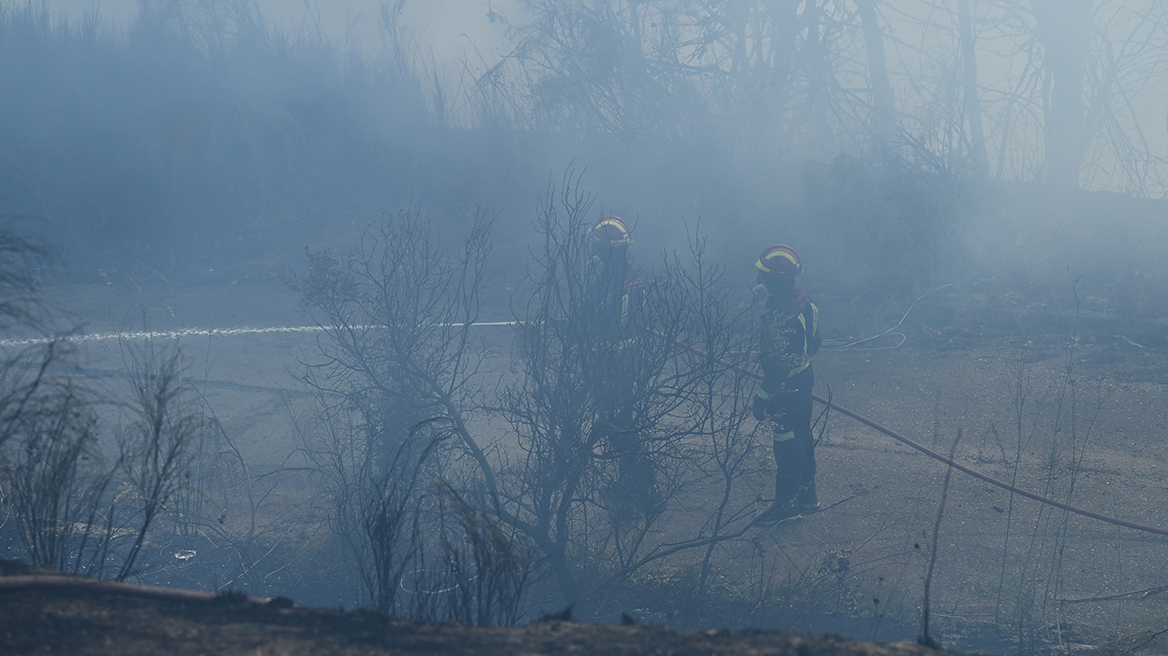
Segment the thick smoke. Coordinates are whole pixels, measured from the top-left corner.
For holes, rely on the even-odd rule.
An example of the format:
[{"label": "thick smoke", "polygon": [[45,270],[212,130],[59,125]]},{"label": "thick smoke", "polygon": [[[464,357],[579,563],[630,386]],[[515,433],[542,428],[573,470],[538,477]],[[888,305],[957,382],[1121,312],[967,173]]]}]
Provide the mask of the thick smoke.
[{"label": "thick smoke", "polygon": [[[202,400],[181,406],[184,445],[211,425],[218,456],[205,468],[227,508],[259,490],[247,468],[257,454],[277,463],[270,482],[303,464],[321,491],[304,512],[353,540],[407,548],[380,563],[370,550],[363,582],[341,556],[323,565],[336,587],[282,573],[321,603],[369,598],[381,609],[441,620],[468,618],[417,593],[426,585],[454,591],[432,561],[490,563],[508,602],[474,620],[484,624],[525,620],[537,603],[587,600],[597,618],[627,602],[630,588],[653,589],[662,608],[684,597],[686,616],[645,611],[660,622],[735,621],[782,598],[784,619],[800,618],[800,603],[828,618],[865,618],[854,634],[877,637],[884,618],[899,631],[916,620],[919,551],[854,534],[775,574],[776,551],[752,538],[725,538],[737,580],[711,565],[724,542],[710,541],[700,562],[637,561],[652,520],[708,505],[712,480],[725,480],[725,508],[749,507],[759,479],[773,474],[745,405],[753,392],[755,258],[769,243],[790,243],[803,255],[803,289],[824,306],[825,354],[857,346],[891,351],[908,342],[953,349],[976,330],[1005,339],[1058,324],[1068,346],[1057,362],[1026,359],[953,383],[945,355],[822,361],[838,380],[869,375],[862,402],[913,421],[939,445],[942,420],[960,424],[980,463],[1071,497],[1096,416],[1079,394],[1079,320],[1148,331],[1146,318],[1167,307],[1163,197],[1167,191],[1168,8],[1150,0],[775,0],[556,0],[290,3],[273,0],[127,0],[86,7],[0,0],[0,210],[23,292],[35,297],[46,271],[84,286],[111,269],[142,270],[176,283],[267,283],[240,304],[281,303],[273,289],[294,290],[319,324],[263,326],[321,336],[296,369],[303,385],[220,382],[233,393],[279,397],[263,409],[301,430],[276,457],[270,443],[236,445]],[[585,227],[611,213],[633,226],[628,264],[648,282],[642,310],[656,318],[655,369],[633,385],[638,410],[595,412],[597,348],[581,309],[599,278]],[[978,551],[979,565],[957,567],[958,541],[941,546],[934,597],[965,604],[963,573],[1001,565],[996,598],[979,588],[971,615],[1039,634],[1033,600],[1058,601],[1036,578],[1067,538],[1068,520],[997,504],[988,511],[1007,516],[1006,538]],[[670,474],[642,505],[599,530],[619,466],[599,442],[621,414],[659,420],[641,430]],[[950,526],[930,514],[937,480],[913,470],[927,491],[895,492],[896,539],[936,543]],[[245,538],[229,535],[235,515],[217,517],[225,542],[294,559],[264,540],[297,532],[256,510],[283,490],[255,502]],[[86,404],[60,442],[98,450],[98,412]],[[698,524],[696,540],[745,530],[746,511]],[[849,469],[830,493],[842,504],[869,493]],[[527,567],[539,553],[560,558],[557,582]],[[946,512],[987,505],[958,487]],[[238,326],[174,326],[217,340]],[[485,318],[511,324],[487,338],[471,326]],[[1007,563],[1026,574],[1004,603]],[[256,566],[230,581],[274,586]],[[233,367],[269,357],[235,345]],[[868,500],[838,511],[863,524]],[[872,449],[844,428],[841,449]],[[439,539],[418,528],[434,516],[445,522]],[[176,486],[172,496],[189,505],[203,502]],[[920,507],[934,531],[917,537]],[[304,545],[326,540],[304,528]],[[593,556],[623,553],[617,566]],[[30,472],[48,458],[27,457]]]}]

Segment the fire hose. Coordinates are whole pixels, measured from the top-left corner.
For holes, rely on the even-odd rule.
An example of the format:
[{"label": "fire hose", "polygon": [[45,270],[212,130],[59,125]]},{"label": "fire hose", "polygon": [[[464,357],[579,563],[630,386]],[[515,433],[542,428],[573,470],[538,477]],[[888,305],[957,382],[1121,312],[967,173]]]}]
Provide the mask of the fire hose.
[{"label": "fire hose", "polygon": [[964,465],[950,458],[906,437],[863,416],[817,395],[812,395],[816,401],[827,406],[872,428],[955,469],[988,483],[1024,497],[1077,514],[1111,524],[1149,533],[1168,536],[1168,529],[1158,528],[1112,517],[1064,503],[997,479]]},{"label": "fire hose", "polygon": [[[1086,517],[1107,523],[1157,535],[1168,536],[1168,529],[1150,526],[1116,518],[1065,503],[1025,489],[997,479],[960,463],[874,421],[823,397],[813,394],[814,400],[906,445],[957,470],[997,487],[1044,504]],[[761,381],[763,377],[759,372],[745,368],[722,359],[718,359],[719,364]],[[707,353],[695,347],[679,342],[684,346],[694,352],[708,357]]]}]

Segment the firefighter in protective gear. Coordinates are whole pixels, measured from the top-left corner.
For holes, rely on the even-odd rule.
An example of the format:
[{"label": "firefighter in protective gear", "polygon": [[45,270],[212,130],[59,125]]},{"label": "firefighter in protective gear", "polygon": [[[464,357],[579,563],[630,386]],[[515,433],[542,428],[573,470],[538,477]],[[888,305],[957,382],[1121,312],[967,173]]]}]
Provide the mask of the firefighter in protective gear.
[{"label": "firefighter in protective gear", "polygon": [[811,429],[813,374],[811,361],[821,344],[817,306],[797,289],[795,279],[803,270],[799,255],[789,246],[778,244],[766,248],[757,260],[758,283],[765,286],[768,295],[760,327],[760,363],[764,377],[753,403],[753,415],[759,421],[771,422],[777,471],[776,476],[775,502],[757,519],[761,523],[777,523],[799,518],[802,513],[815,512],[819,507],[815,486],[816,465],[813,451],[814,441]]},{"label": "firefighter in protective gear", "polygon": [[598,432],[597,440],[606,443],[606,450],[616,458],[618,467],[617,481],[612,492],[619,507],[639,509],[647,514],[654,512],[659,502],[655,479],[655,469],[642,441],[633,407],[640,362],[640,338],[644,328],[643,314],[646,296],[643,281],[632,276],[627,246],[632,242],[629,226],[617,216],[604,216],[591,228],[592,250],[588,312],[592,315],[588,321],[592,339],[589,378],[599,417],[593,429]]}]

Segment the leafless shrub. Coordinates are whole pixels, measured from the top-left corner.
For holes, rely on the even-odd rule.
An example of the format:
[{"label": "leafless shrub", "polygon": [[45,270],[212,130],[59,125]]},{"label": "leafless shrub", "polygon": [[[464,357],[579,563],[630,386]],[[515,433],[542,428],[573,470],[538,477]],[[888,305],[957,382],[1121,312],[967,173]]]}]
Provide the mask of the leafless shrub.
[{"label": "leafless shrub", "polygon": [[529,540],[514,529],[501,524],[497,518],[477,510],[461,498],[451,487],[443,485],[442,489],[452,506],[456,526],[443,532],[442,551],[445,562],[445,570],[440,578],[446,597],[446,619],[479,626],[513,626],[522,619],[525,599],[532,584],[537,580],[542,564],[541,559]]},{"label": "leafless shrub", "polygon": [[368,442],[364,424],[340,424],[340,415],[333,413],[322,430],[330,441],[317,441],[309,456],[318,464],[333,506],[330,518],[334,531],[349,548],[369,599],[376,609],[427,622],[453,621],[481,626],[516,624],[524,610],[523,603],[540,561],[524,540],[491,515],[475,509],[450,484],[437,480],[441,473],[433,460],[441,455],[442,441],[451,437],[443,419],[420,422],[394,442],[381,435]]},{"label": "leafless shrub", "polygon": [[379,437],[391,437],[390,447],[416,422],[435,417],[445,418],[460,448],[480,467],[487,467],[486,455],[470,433],[463,413],[474,406],[475,390],[471,382],[481,361],[472,332],[480,310],[480,293],[487,253],[489,221],[480,216],[457,254],[446,251],[416,210],[385,221],[378,230],[367,232],[356,249],[342,258],[328,251],[309,253],[310,271],[288,280],[325,329],[325,338],[317,343],[324,362],[313,363],[304,379],[309,386],[326,394],[321,398],[335,410],[353,411],[374,448]]},{"label": "leafless shrub", "polygon": [[[403,615],[397,603],[398,590],[408,578],[418,589],[424,589],[430,577],[426,577],[423,528],[422,504],[426,499],[418,488],[425,461],[438,442],[435,438],[419,448],[414,442],[412,438],[403,440],[392,453],[387,463],[367,473],[372,479],[372,489],[363,491],[361,519],[369,562],[363,563],[362,574],[375,606],[381,610]],[[408,615],[415,618],[420,610],[415,606]]]},{"label": "leafless shrub", "polygon": [[167,551],[190,556],[184,560],[177,557],[173,567],[199,577],[198,584],[220,590],[243,588],[258,594],[272,583],[272,578],[293,565],[300,556],[320,548],[311,528],[312,518],[320,503],[313,495],[293,499],[278,494],[303,473],[286,464],[296,453],[288,454],[284,464],[270,471],[255,472],[210,405],[204,397],[200,405],[201,418],[199,439],[185,484],[181,486],[172,500],[173,536],[159,536],[158,542],[166,544]]},{"label": "leafless shrub", "polygon": [[57,369],[59,364],[71,362],[76,354],[67,341],[51,338],[52,315],[39,289],[41,270],[49,257],[48,249],[22,236],[3,215],[0,225],[0,328],[8,335],[24,332],[34,340],[29,346],[6,347],[0,371],[0,502],[16,521],[21,542],[33,564],[65,571],[86,571],[100,563],[102,548],[110,538],[110,527],[96,526],[112,475],[101,461],[95,410],[85,385]]},{"label": "leafless shrub", "polygon": [[[288,280],[325,329],[326,337],[318,344],[323,361],[308,366],[303,381],[318,393],[315,428],[305,432],[307,456],[317,465],[333,507],[330,517],[334,533],[347,544],[374,604],[384,610],[413,616],[433,614],[433,572],[423,566],[437,545],[423,540],[423,530],[445,518],[425,514],[428,484],[469,466],[484,473],[482,488],[474,491],[475,504],[492,505],[494,482],[486,454],[469,432],[466,413],[475,407],[476,390],[471,382],[482,358],[470,331],[478,316],[484,263],[489,249],[486,219],[476,222],[457,254],[444,249],[420,213],[404,212],[367,234],[355,250],[341,258],[330,252],[309,253],[309,271]],[[398,599],[398,590],[407,579],[418,594],[407,600]]]},{"label": "leafless shrub", "polygon": [[126,348],[126,357],[133,365],[130,377],[133,395],[121,408],[130,412],[134,418],[116,437],[116,456],[108,459],[97,425],[97,410],[84,386],[65,375],[50,371],[52,347],[39,374],[45,378],[4,421],[4,431],[10,438],[2,453],[5,494],[3,500],[16,519],[24,547],[34,565],[120,580],[138,573],[137,562],[148,535],[186,479],[198,424],[197,418],[183,402],[178,351],[157,352],[151,344],[140,355]]},{"label": "leafless shrub", "polygon": [[[1077,327],[1066,336],[1066,347],[1051,385],[1046,389],[1036,389],[1031,364],[1020,360],[1014,384],[1013,419],[1015,438],[1011,482],[1019,478],[1019,468],[1026,469],[1025,452],[1037,440],[1045,441],[1046,450],[1037,466],[1042,494],[1069,504],[1073,502],[1089,443],[1104,400],[1102,388],[1087,390],[1078,370],[1079,337]],[[1065,648],[1062,630],[1067,621],[1065,606],[1058,601],[1065,585],[1064,554],[1068,544],[1070,512],[1043,505],[1037,507],[1037,516],[1028,521],[1016,519],[1015,496],[1012,492],[1007,510],[1007,530],[1004,536],[995,619],[1017,642],[1017,649],[1036,650],[1053,647]]]},{"label": "leafless shrub", "polygon": [[8,332],[17,327],[25,329],[43,329],[45,317],[44,299],[40,292],[41,271],[49,258],[49,252],[46,247],[23,236],[10,224],[6,215],[0,215],[0,329]]},{"label": "leafless shrub", "polygon": [[[134,495],[135,508],[127,521],[132,528],[133,542],[123,557],[114,579],[123,580],[135,572],[135,564],[151,527],[161,514],[168,511],[168,504],[188,479],[190,465],[201,426],[200,417],[195,407],[188,400],[189,389],[183,386],[180,352],[176,349],[157,350],[151,342],[140,353],[127,349],[122,352],[128,368],[132,395],[128,406],[133,418],[118,437],[119,464]],[[119,504],[111,508],[111,512],[121,509]]]},{"label": "leafless shrub", "polygon": [[[753,388],[746,371],[753,331],[747,310],[732,310],[721,270],[706,261],[703,241],[695,235],[690,257],[668,258],[658,275],[645,281],[643,308],[631,301],[618,330],[603,296],[587,235],[590,200],[570,174],[559,192],[552,190],[540,203],[535,225],[543,240],[525,284],[515,293],[515,380],[491,398],[476,391],[482,348],[470,339],[487,242],[485,233],[475,227],[460,254],[447,254],[414,212],[398,216],[343,258],[327,252],[309,254],[309,271],[289,281],[326,328],[319,352],[324,361],[308,366],[304,381],[318,392],[315,429],[305,431],[306,452],[317,465],[333,505],[333,529],[349,546],[375,605],[400,614],[477,623],[514,621],[533,570],[516,566],[536,552],[568,604],[592,604],[651,567],[693,568],[695,585],[689,604],[700,607],[718,570],[716,546],[742,537],[751,518],[764,459],[745,424],[745,402]],[[483,407],[505,420],[513,432],[482,447],[465,413]],[[445,481],[444,495],[428,495],[428,481]],[[619,293],[627,285],[623,273],[610,281]],[[445,437],[421,458],[423,445]]]},{"label": "leafless shrub", "polygon": [[[694,549],[705,549],[696,597],[700,599],[711,575],[712,546],[740,534],[747,511],[736,485],[757,468],[750,459],[755,447],[742,423],[747,384],[741,370],[725,366],[731,362],[744,364],[745,314],[730,311],[718,268],[704,261],[703,244],[695,238],[692,261],[670,259],[659,276],[645,282],[645,307],[629,328],[613,334],[611,310],[597,300],[599,277],[589,253],[587,230],[590,201],[569,176],[557,195],[554,190],[542,200],[535,226],[545,240],[523,294],[529,301],[517,309],[517,357],[522,377],[500,397],[501,410],[517,435],[523,458],[505,468],[506,521],[526,533],[546,557],[551,572],[569,603],[585,602],[651,564]],[[710,491],[715,487],[718,504],[687,511],[691,500]],[[641,464],[628,467],[630,457]]]},{"label": "leafless shrub", "polygon": [[[75,353],[66,341],[49,339],[47,343],[5,348],[0,366],[0,449],[10,439],[27,430],[26,420],[44,413],[46,401],[58,392],[57,383],[71,390],[69,399],[78,400],[72,393],[76,388],[55,374],[53,367],[61,361],[70,359]],[[25,237],[10,224],[6,215],[0,215],[0,329],[10,336],[24,331],[31,339],[43,339],[51,335],[52,326],[46,302],[40,291],[40,272],[50,255],[45,247]]]},{"label": "leafless shrub", "polygon": [[104,552],[113,538],[112,525],[97,525],[104,514],[107,494],[114,472],[101,462],[96,416],[84,390],[72,380],[54,377],[25,402],[17,413],[5,419],[5,429],[11,439],[2,454],[4,503],[15,518],[24,548],[33,565],[76,573],[100,569]]}]

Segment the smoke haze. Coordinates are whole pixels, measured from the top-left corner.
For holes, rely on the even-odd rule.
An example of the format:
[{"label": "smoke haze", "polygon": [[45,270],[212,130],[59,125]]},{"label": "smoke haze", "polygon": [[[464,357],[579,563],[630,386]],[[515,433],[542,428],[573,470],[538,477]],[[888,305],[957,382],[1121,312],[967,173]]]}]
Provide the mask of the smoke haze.
[{"label": "smoke haze", "polygon": [[[0,216],[50,247],[64,267],[39,262],[33,280],[59,286],[87,326],[116,302],[147,305],[170,337],[199,338],[206,387],[216,387],[225,419],[214,439],[248,436],[215,456],[226,504],[252,497],[245,461],[281,469],[327,470],[307,444],[332,435],[315,427],[344,414],[370,443],[361,477],[422,465],[423,455],[376,450],[387,437],[438,436],[458,394],[500,394],[465,402],[486,448],[453,447],[441,457],[496,463],[502,485],[515,482],[525,418],[499,418],[500,395],[545,399],[539,351],[577,306],[539,307],[566,286],[596,275],[582,226],[611,213],[632,225],[632,260],[638,274],[684,299],[715,326],[736,322],[721,355],[753,368],[755,258],[768,244],[789,243],[803,258],[802,289],[822,304],[827,346],[816,371],[866,412],[887,414],[943,451],[954,433],[968,435],[957,454],[998,476],[1164,524],[1161,434],[1168,296],[1168,4],[1154,0],[434,0],[385,3],[368,0],[0,0]],[[824,506],[842,504],[830,521],[807,520],[796,557],[751,533],[723,563],[713,541],[703,557],[620,571],[604,559],[626,546],[615,538],[589,549],[540,544],[546,556],[596,558],[572,573],[582,585],[613,583],[590,598],[594,618],[612,620],[632,604],[659,623],[754,622],[759,607],[798,624],[802,604],[861,638],[916,629],[924,543],[932,540],[941,469],[914,468],[829,414]],[[1064,515],[1025,510],[972,485],[956,490],[944,530],[936,593],[967,638],[988,625],[1011,639],[1029,630],[1028,653],[1063,648],[1064,601],[1162,584],[1132,581],[1164,556],[1158,545],[1081,530],[1091,550],[1066,555],[1077,589],[1062,589],[1063,546],[1078,527]],[[361,366],[320,374],[348,355],[337,325],[354,328],[380,363],[443,344],[427,362],[485,362],[422,404],[408,386],[389,404]],[[727,462],[714,436],[740,435],[752,485],[772,475],[771,444],[747,417],[755,380],[717,378],[725,429],[712,430],[710,463]],[[375,586],[338,559],[271,574],[321,604],[364,602]],[[484,482],[467,473],[448,525],[518,532],[536,529],[489,511]],[[529,488],[502,503],[521,516],[535,501],[564,500],[564,527],[590,526],[613,493],[595,480],[588,502]],[[708,538],[707,493],[719,474],[712,463],[680,497],[670,529]],[[315,528],[246,532],[247,548],[263,554],[271,534],[323,541],[326,511],[308,501]],[[1081,623],[1094,644],[1116,638],[1125,607],[1095,606]],[[668,339],[660,376],[717,361]],[[566,576],[540,579],[540,612],[572,599]],[[271,483],[269,505],[316,494],[299,483]],[[458,342],[450,331],[484,319],[500,332]],[[418,290],[444,298],[440,316],[402,316],[402,307],[433,308]],[[1123,615],[1124,631],[1164,610],[1144,594],[1138,621]],[[393,610],[400,581],[382,581],[381,608]],[[694,250],[707,259],[698,284],[685,268]],[[242,565],[234,581],[277,585]],[[612,470],[598,441],[579,452]],[[411,282],[381,286],[379,265]],[[763,498],[756,485],[734,498],[745,507]],[[749,520],[745,510],[716,526],[737,530]],[[1107,430],[1098,463],[1085,444]],[[516,601],[507,621],[540,614]],[[555,435],[592,432],[568,420]],[[587,339],[562,352],[587,359]],[[245,334],[275,341],[221,345]],[[92,368],[109,377],[117,362]],[[394,373],[417,375],[410,361]]]},{"label": "smoke haze", "polygon": [[[730,2],[712,22],[682,2],[655,5],[534,2],[220,2],[111,0],[107,2],[5,3],[7,132],[3,143],[10,185],[2,194],[8,213],[41,216],[80,265],[96,247],[112,255],[123,245],[153,252],[152,266],[169,266],[207,247],[201,258],[285,258],[300,245],[414,202],[453,216],[483,205],[507,215],[501,230],[523,232],[534,196],[571,166],[607,213],[629,214],[657,253],[684,242],[683,221],[702,221],[719,253],[745,264],[759,244],[779,239],[802,243],[814,268],[842,283],[875,274],[894,290],[965,276],[955,265],[972,257],[998,269],[1017,261],[1015,246],[1041,249],[1053,229],[1073,251],[1037,258],[1056,269],[1080,258],[1073,250],[1096,246],[1098,220],[1057,204],[1066,193],[1033,200],[1046,216],[992,208],[1004,185],[1057,175],[1085,188],[1159,198],[1164,193],[1165,81],[1154,76],[1165,39],[1157,8],[1135,2],[1101,3],[1092,17],[1106,34],[1101,42],[1040,2],[1030,16],[976,1],[967,25],[956,4],[946,10],[922,3],[855,4],[828,2],[813,10],[797,3],[765,11]],[[1114,249],[1130,251],[1158,229],[1142,221],[1112,221],[1108,230]],[[875,270],[871,246],[902,255],[903,271]],[[1058,42],[1077,38],[1095,54],[1089,61],[1063,57]],[[1086,84],[1082,99],[1058,96],[1064,75]],[[1083,161],[1071,178],[1043,162]],[[962,63],[966,35],[972,35],[973,68]],[[1135,253],[1146,272],[1154,255]]]}]

